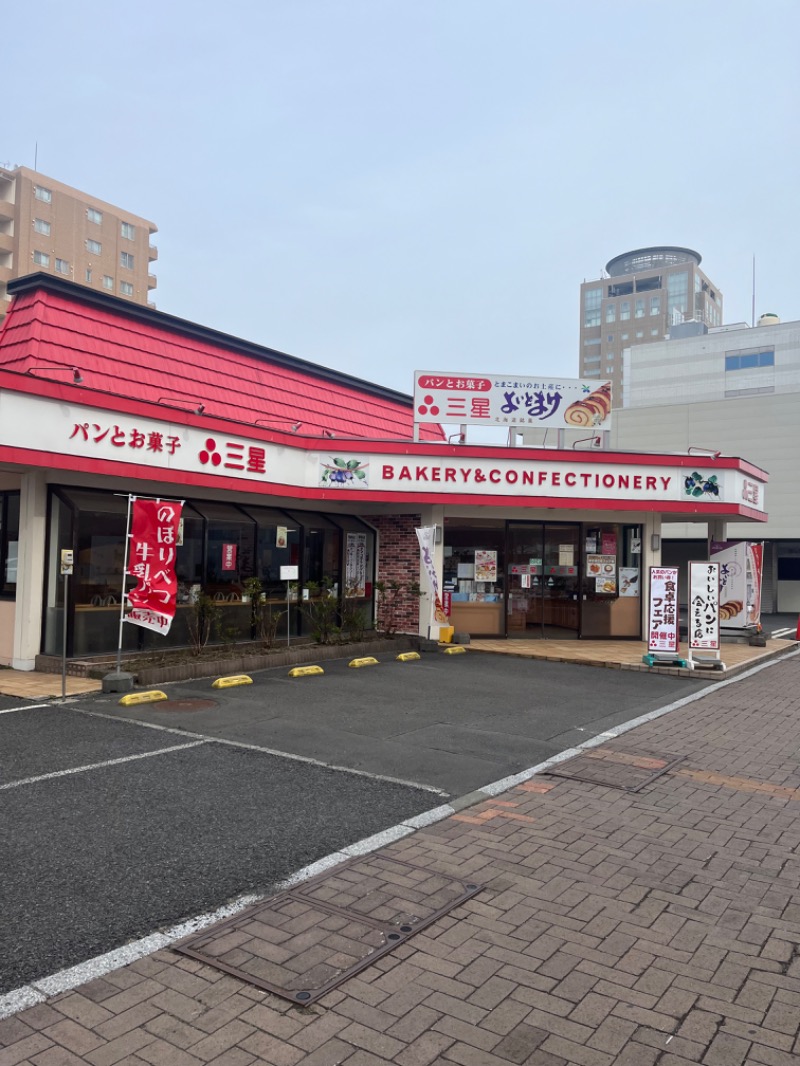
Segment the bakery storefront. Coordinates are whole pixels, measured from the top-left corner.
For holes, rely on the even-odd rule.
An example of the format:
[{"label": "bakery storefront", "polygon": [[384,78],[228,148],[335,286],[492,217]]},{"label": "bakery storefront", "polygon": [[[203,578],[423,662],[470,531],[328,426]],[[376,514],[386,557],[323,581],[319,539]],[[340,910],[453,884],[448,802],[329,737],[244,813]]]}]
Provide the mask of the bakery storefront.
[{"label": "bakery storefront", "polygon": [[[412,398],[54,279],[35,276],[12,283],[14,300],[0,335],[0,663],[32,670],[38,654],[60,654],[65,631],[70,657],[108,654],[116,649],[129,495],[185,501],[175,563],[178,586],[176,619],[167,638],[133,625],[124,628],[125,650],[186,645],[188,609],[200,590],[219,605],[226,640],[251,638],[250,582],[257,579],[268,602],[289,610],[289,634],[310,635],[304,601],[322,594],[336,598],[341,616],[357,611],[366,627],[382,626],[379,586],[419,582],[423,595],[406,600],[396,629],[436,635],[433,601],[415,530],[435,529],[432,554],[439,589],[457,632],[514,639],[640,637],[646,610],[647,566],[659,563],[662,523],[704,519],[716,539],[723,539],[726,520],[763,522],[765,474],[741,458],[703,458],[703,477],[715,490],[700,499],[685,488],[698,457],[453,444],[433,425],[415,442]],[[65,597],[59,562],[62,550],[72,550],[76,567]],[[299,568],[294,589],[280,578],[283,565]]]}]

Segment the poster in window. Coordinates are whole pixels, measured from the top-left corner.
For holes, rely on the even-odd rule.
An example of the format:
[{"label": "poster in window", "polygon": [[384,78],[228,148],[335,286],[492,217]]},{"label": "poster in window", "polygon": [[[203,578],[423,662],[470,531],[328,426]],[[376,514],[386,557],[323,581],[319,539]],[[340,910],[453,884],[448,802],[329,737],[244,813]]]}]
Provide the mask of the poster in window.
[{"label": "poster in window", "polygon": [[497,580],[497,550],[476,550],[475,555],[475,580],[482,581],[493,583]]},{"label": "poster in window", "polygon": [[612,555],[616,556],[617,550],[617,537],[616,532],[603,532],[601,538],[601,553],[604,555]]},{"label": "poster in window", "polygon": [[348,532],[346,543],[346,596],[353,598],[364,598],[366,594],[367,564],[367,534],[358,532]]}]

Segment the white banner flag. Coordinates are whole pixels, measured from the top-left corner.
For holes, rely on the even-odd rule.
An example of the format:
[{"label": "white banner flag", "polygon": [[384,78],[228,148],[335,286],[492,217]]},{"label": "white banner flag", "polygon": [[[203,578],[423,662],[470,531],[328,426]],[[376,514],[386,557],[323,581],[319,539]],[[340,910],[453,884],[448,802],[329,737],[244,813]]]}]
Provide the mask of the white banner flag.
[{"label": "white banner flag", "polygon": [[434,621],[438,624],[447,625],[448,618],[443,606],[439,592],[438,579],[433,556],[434,551],[436,526],[429,526],[415,529],[419,541],[422,561],[433,593],[433,611]]}]

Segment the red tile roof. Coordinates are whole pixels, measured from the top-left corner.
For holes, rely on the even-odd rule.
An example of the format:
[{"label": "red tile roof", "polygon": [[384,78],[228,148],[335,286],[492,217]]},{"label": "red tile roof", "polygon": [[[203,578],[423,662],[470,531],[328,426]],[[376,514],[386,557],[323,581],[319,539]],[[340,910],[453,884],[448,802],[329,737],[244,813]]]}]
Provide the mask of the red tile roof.
[{"label": "red tile roof", "polygon": [[[204,404],[205,414],[279,430],[301,421],[300,435],[329,431],[337,436],[384,440],[411,440],[413,436],[413,402],[411,397],[158,312],[43,275],[36,275],[9,283],[14,299],[0,332],[0,367],[23,374],[31,368],[53,365],[78,368],[83,378],[83,389],[188,408]],[[440,426],[421,426],[422,440],[443,440]],[[51,377],[39,369],[33,376]]]}]

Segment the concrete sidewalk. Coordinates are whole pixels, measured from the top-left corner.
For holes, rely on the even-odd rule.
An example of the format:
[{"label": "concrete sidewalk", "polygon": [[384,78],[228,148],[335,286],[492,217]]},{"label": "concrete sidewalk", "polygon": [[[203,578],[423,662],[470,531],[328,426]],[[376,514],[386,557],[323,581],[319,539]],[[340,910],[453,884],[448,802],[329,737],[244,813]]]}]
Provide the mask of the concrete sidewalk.
[{"label": "concrete sidewalk", "polygon": [[614,738],[559,769],[592,777],[592,781],[541,774],[389,844],[382,853],[486,887],[309,1007],[299,1006],[170,950],[162,950],[0,1021],[0,1066],[169,1066],[334,1065],[459,1063],[463,1066],[565,1066],[798,1065],[800,1049],[800,657],[792,655]]}]

